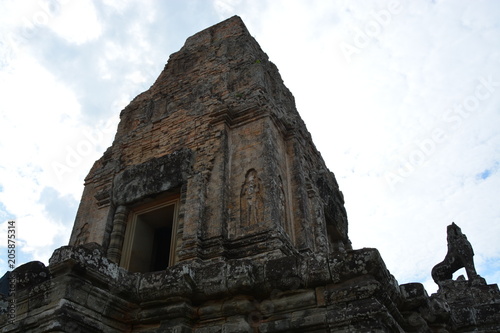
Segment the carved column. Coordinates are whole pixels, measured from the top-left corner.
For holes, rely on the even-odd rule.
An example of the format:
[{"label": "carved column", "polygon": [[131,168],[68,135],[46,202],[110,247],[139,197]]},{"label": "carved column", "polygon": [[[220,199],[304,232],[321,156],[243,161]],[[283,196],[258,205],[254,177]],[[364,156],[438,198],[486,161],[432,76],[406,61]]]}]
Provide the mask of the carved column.
[{"label": "carved column", "polygon": [[120,205],[116,209],[113,220],[113,230],[112,230],[110,242],[107,253],[108,259],[118,264],[119,264],[121,257],[122,248],[126,229],[127,219],[129,211],[124,205]]}]

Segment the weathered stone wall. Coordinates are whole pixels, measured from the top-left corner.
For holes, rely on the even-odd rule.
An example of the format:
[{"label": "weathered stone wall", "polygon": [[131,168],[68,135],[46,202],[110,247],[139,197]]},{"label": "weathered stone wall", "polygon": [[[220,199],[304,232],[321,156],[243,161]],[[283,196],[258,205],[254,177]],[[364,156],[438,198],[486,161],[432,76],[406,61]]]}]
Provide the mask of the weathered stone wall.
[{"label": "weathered stone wall", "polygon": [[77,247],[66,246],[55,251],[47,269],[43,264],[35,262],[20,267],[13,272],[18,278],[16,323],[12,325],[6,324],[6,314],[0,315],[2,332],[252,332],[499,332],[500,294],[497,285],[487,285],[481,280],[451,280],[443,283],[438,293],[429,297],[420,283],[413,283],[400,286],[386,268],[380,255],[375,249],[352,250],[332,256],[314,255],[286,256],[269,260],[232,259],[180,263],[163,271],[140,274],[130,273],[107,259],[103,248],[95,243]]},{"label": "weathered stone wall", "polygon": [[[290,332],[360,331],[368,329],[393,332],[402,330],[395,319],[401,317],[393,301],[400,297],[397,285],[386,269],[377,251],[373,249],[355,251],[333,258],[318,256],[288,256],[261,262],[242,259],[179,264],[164,271],[139,274],[130,273],[108,260],[101,246],[89,244],[75,248],[68,246],[56,250],[50,261],[49,270],[40,264],[36,273],[26,276],[18,291],[18,318],[15,325],[5,326],[8,332],[136,332]],[[21,276],[23,267],[16,272]]]}]

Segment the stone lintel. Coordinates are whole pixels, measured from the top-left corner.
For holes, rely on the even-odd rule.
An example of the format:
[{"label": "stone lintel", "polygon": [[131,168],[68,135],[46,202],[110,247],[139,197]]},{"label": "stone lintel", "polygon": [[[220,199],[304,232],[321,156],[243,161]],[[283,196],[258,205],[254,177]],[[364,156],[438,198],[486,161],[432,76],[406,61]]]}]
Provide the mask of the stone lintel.
[{"label": "stone lintel", "polygon": [[121,205],[128,205],[148,197],[160,194],[164,192],[181,186],[186,180],[191,171],[191,167],[193,154],[190,149],[183,149],[158,158],[154,158],[148,161],[138,165],[129,166],[123,172],[116,175],[113,184],[113,202],[116,206]]}]

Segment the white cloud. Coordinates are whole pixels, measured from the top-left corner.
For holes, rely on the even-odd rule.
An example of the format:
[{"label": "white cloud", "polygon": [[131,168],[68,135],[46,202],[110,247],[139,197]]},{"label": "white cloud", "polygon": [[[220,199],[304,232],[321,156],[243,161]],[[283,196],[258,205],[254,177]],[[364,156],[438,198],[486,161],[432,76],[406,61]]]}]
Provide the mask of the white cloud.
[{"label": "white cloud", "polygon": [[78,1],[64,1],[60,8],[58,15],[53,18],[50,22],[50,26],[53,31],[68,42],[76,44],[82,44],[95,39],[101,35],[102,31],[102,27],[96,11],[96,8],[91,0],[82,0]]},{"label": "white cloud", "polygon": [[2,3],[2,27],[8,31],[10,38],[14,40],[16,44],[29,42],[43,34],[48,29],[52,30],[54,33],[68,42],[79,45],[98,38],[102,32],[102,28],[94,6],[91,0],[74,1],[60,0],[51,1],[43,0],[39,1],[35,0],[29,0],[25,1],[7,1]]},{"label": "white cloud", "polygon": [[241,0],[215,0],[214,3],[215,10],[218,12],[220,17],[223,18],[234,15],[235,7],[241,3]]},{"label": "white cloud", "polygon": [[[63,245],[54,241],[67,242],[73,220],[57,221],[50,217],[46,207],[39,202],[43,189],[49,186],[53,188],[61,195],[69,194],[75,202],[80,199],[83,179],[90,167],[93,160],[97,159],[104,149],[102,145],[110,142],[113,134],[108,129],[103,135],[102,142],[94,142],[87,138],[97,134],[105,128],[102,122],[96,124],[95,129],[81,124],[81,108],[73,91],[62,84],[33,58],[22,54],[17,54],[6,70],[0,72],[0,90],[4,92],[0,104],[0,156],[5,156],[0,166],[0,202],[8,213],[16,219],[18,230],[17,234],[19,250],[30,257],[47,262],[54,248]],[[68,166],[68,149],[81,153],[81,160]],[[67,171],[60,176],[53,167],[55,162],[67,165]],[[88,142],[89,151],[80,152],[79,148],[82,142]],[[83,158],[89,157],[90,161]]]},{"label": "white cloud", "polygon": [[[21,56],[11,63],[10,73],[0,73],[0,89],[6,93],[0,102],[0,107],[4,111],[2,117],[1,147],[3,156],[9,156],[11,163],[7,165],[8,168],[17,167],[30,170],[29,166],[36,166],[24,176],[31,176],[39,182],[50,179],[51,162],[63,154],[62,137],[65,143],[75,139],[81,126],[80,111],[80,106],[73,92],[66,87],[61,85],[47,70],[42,67],[32,58]],[[36,142],[31,138],[37,138]]]},{"label": "white cloud", "polygon": [[120,13],[123,13],[125,9],[126,9],[135,1],[133,0],[103,0],[103,3],[108,6],[114,9]]}]

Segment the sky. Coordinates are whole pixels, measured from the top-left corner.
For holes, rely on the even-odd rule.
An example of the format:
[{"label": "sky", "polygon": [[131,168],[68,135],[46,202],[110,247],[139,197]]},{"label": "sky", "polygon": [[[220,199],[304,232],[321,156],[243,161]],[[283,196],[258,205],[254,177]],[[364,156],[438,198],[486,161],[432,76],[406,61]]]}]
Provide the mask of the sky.
[{"label": "sky", "polygon": [[2,0],[0,4],[0,240],[0,274],[8,270],[7,245],[8,221],[15,220],[18,265],[35,259],[47,263],[54,250],[67,244],[83,189],[84,178],[92,165],[112,143],[121,110],[137,95],[151,86],[167,62],[169,55],[179,50],[189,36],[234,15],[239,15],[268,56],[277,65],[285,84],[294,95],[298,109],[327,165],[335,174],[344,196],[349,220],[349,235],[354,248],[373,247],[380,251],[387,267],[400,283],[422,282],[429,294],[438,290],[430,275],[432,267],[443,260],[447,252],[446,226],[454,222],[461,227],[474,248],[476,270],[491,284],[500,281],[500,1],[428,1],[382,0],[378,1],[222,0],[149,1],[127,0],[44,0],[26,1]]}]

